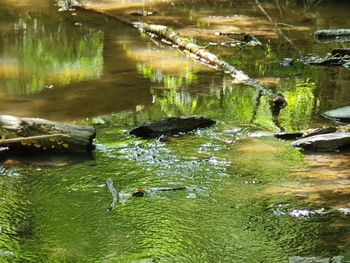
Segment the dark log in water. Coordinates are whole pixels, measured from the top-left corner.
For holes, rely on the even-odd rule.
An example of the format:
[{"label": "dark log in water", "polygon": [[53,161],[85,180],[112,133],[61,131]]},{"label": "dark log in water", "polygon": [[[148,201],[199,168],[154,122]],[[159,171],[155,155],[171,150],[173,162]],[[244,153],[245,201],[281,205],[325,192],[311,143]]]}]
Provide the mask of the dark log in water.
[{"label": "dark log in water", "polygon": [[130,134],[138,137],[147,139],[159,137],[163,135],[173,135],[190,132],[200,128],[206,128],[211,126],[215,124],[215,121],[207,118],[201,117],[172,117],[174,118],[169,118],[151,122],[147,122],[136,128],[130,131]]},{"label": "dark log in water", "polygon": [[64,153],[89,152],[95,148],[92,142],[96,134],[95,128],[89,126],[65,124],[37,118],[23,118],[7,115],[0,115],[0,147],[7,147],[10,152],[47,152]]}]

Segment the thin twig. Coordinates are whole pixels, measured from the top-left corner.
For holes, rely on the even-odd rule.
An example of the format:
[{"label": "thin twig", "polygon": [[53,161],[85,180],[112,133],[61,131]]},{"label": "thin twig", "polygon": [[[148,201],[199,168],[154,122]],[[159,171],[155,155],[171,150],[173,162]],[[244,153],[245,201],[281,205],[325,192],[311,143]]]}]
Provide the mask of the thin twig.
[{"label": "thin twig", "polygon": [[256,3],[259,8],[262,12],[268,19],[269,20],[272,22],[273,22],[273,19],[271,17],[265,10],[261,5],[258,0],[255,0]]},{"label": "thin twig", "polygon": [[108,208],[109,211],[112,211],[116,206],[119,202],[119,195],[113,184],[113,181],[111,179],[107,179],[106,181],[106,185],[108,189],[112,196],[112,202],[110,206]]},{"label": "thin twig", "polygon": [[39,135],[35,136],[21,137],[6,139],[0,139],[0,145],[5,145],[17,143],[31,141],[35,141],[48,139],[57,138],[68,138],[72,137],[66,134],[50,134],[48,135]]},{"label": "thin twig", "polygon": [[[267,18],[269,21],[275,24],[274,29],[277,33],[278,35],[283,37],[294,49],[300,53],[301,53],[299,49],[297,49],[291,39],[286,36],[282,31],[281,29],[277,28],[277,26],[279,23],[274,22],[270,15],[269,15],[263,7],[259,2],[259,0],[255,0],[259,8],[262,12]],[[282,24],[281,22],[280,24]]]}]

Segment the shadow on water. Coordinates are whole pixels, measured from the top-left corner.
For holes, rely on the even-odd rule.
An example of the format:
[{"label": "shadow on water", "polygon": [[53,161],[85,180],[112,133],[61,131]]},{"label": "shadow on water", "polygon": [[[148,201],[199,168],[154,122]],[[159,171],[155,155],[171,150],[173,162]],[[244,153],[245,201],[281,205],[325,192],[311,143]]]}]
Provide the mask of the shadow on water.
[{"label": "shadow on water", "polygon": [[[2,163],[0,170],[0,259],[6,262],[283,262],[294,255],[327,257],[342,255],[349,261],[349,222],[348,153],[312,154],[305,155],[269,135],[279,130],[296,131],[330,123],[319,116],[323,111],[346,105],[350,95],[348,91],[349,75],[346,69],[308,67],[296,60],[310,52],[324,54],[334,47],[346,47],[347,43],[318,43],[310,36],[314,30],[331,27],[348,27],[347,1],[259,1],[267,15],[252,1],[174,1],[170,4],[163,1],[100,1],[90,7],[135,21],[144,20],[175,26],[183,35],[196,38],[201,45],[227,40],[213,35],[217,31],[244,31],[258,37],[264,46],[243,48],[216,46],[207,47],[213,52],[286,97],[288,104],[276,120],[268,99],[257,91],[190,60],[174,49],[157,45],[128,26],[109,17],[77,10],[61,12],[48,1],[20,1],[0,0],[0,99],[0,113],[83,122],[95,125],[97,129],[96,149],[93,156],[75,158],[69,156],[10,158]],[[215,127],[184,136],[159,140],[139,140],[127,134],[128,130],[149,119],[202,114],[218,121]],[[111,179],[121,199],[113,211],[108,211],[112,198],[106,186],[106,179]],[[138,189],[185,188],[181,191],[156,191],[139,198],[130,195]],[[155,15],[143,18],[131,14],[147,10],[155,11]],[[281,62],[286,56],[295,60],[291,67],[282,67]]]},{"label": "shadow on water", "polygon": [[[3,24],[12,29],[2,32],[0,67],[0,88],[1,106],[0,111],[7,114],[15,114],[25,116],[38,116],[55,119],[71,119],[124,110],[131,110],[139,104],[151,103],[151,97],[148,92],[150,84],[148,80],[138,76],[134,63],[128,59],[122,47],[115,44],[120,38],[139,37],[136,33],[132,36],[122,24],[114,21],[110,21],[110,28],[102,31],[97,27],[88,28],[58,15],[57,9],[48,5],[47,9],[42,13],[20,12],[15,14],[6,8],[2,10]],[[137,97],[129,95],[134,93],[138,93]],[[7,17],[11,17],[13,21],[6,20]],[[113,98],[119,98],[118,102]]]}]

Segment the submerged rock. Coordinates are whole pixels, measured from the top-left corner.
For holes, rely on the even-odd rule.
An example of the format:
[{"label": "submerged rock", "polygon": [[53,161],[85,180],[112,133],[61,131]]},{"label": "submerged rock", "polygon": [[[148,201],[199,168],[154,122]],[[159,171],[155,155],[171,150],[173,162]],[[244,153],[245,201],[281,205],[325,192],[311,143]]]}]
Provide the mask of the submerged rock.
[{"label": "submerged rock", "polygon": [[149,121],[138,127],[130,131],[130,134],[142,138],[155,138],[159,137],[163,135],[173,135],[190,132],[200,128],[206,128],[211,126],[217,123],[213,120],[208,118],[200,117],[173,117],[151,122]]},{"label": "submerged rock", "polygon": [[292,146],[306,150],[333,150],[350,146],[350,132],[338,132],[336,133],[331,133],[313,136],[304,138],[297,140],[292,143]]},{"label": "submerged rock", "polygon": [[347,107],[344,107],[328,111],[323,113],[322,116],[326,117],[327,118],[335,120],[341,122],[350,122],[350,106],[345,106]]}]

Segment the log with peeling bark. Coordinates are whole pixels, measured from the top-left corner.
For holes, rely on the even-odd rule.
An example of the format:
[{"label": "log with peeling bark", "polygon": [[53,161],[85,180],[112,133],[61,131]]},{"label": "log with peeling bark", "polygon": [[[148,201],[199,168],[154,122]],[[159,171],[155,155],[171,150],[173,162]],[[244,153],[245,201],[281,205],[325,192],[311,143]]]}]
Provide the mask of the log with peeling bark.
[{"label": "log with peeling bark", "polygon": [[95,148],[92,142],[96,133],[95,128],[88,126],[68,124],[64,124],[43,119],[35,118],[24,118],[7,115],[0,115],[0,147],[7,149],[12,152],[31,152],[54,153],[64,153],[89,152]]},{"label": "log with peeling bark", "polygon": [[242,71],[235,68],[235,67],[220,59],[214,54],[208,51],[204,48],[194,43],[187,38],[181,36],[175,31],[171,28],[166,26],[160,25],[151,24],[140,22],[136,22],[132,24],[141,31],[147,33],[164,40],[170,44],[188,53],[193,56],[198,60],[217,69],[229,74],[234,78],[239,81],[245,84],[252,86],[271,98],[275,106],[282,108],[286,106],[286,101],[282,94],[276,94],[271,90],[264,87],[258,82],[250,77]]},{"label": "log with peeling bark", "polygon": [[169,27],[161,25],[150,24],[141,22],[135,22],[133,23],[117,16],[111,15],[102,11],[94,9],[77,2],[77,4],[70,6],[84,10],[99,13],[119,20],[127,24],[132,25],[140,30],[140,31],[148,33],[154,36],[158,37],[166,43],[168,43],[193,56],[198,60],[207,65],[215,68],[229,74],[238,81],[255,88],[261,91],[265,95],[271,98],[272,104],[275,108],[284,108],[287,104],[283,94],[277,94],[271,90],[263,86],[258,82],[250,77],[242,71],[235,68],[235,67],[224,61],[219,59],[216,55],[208,51],[204,48],[194,43],[187,38],[181,36],[175,31]]}]

